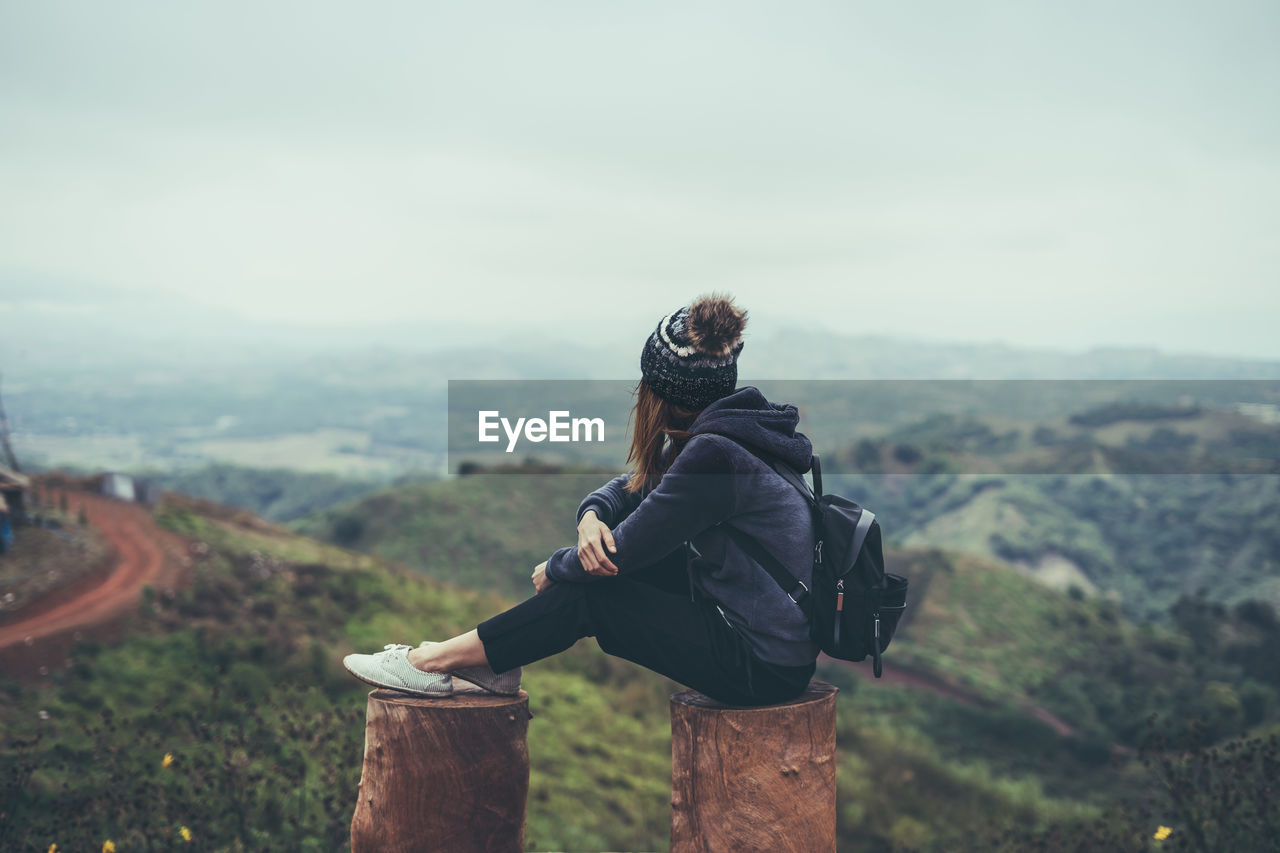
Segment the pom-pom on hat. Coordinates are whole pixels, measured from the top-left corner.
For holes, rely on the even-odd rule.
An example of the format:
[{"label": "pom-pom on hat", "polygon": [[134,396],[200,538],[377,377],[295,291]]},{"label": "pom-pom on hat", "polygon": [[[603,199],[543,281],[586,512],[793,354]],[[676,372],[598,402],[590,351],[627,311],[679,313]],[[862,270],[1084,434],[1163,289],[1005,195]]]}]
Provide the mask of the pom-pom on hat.
[{"label": "pom-pom on hat", "polygon": [[683,407],[699,410],[734,391],[737,383],[737,360],[743,346],[742,336],[748,313],[733,304],[731,297],[711,293],[663,318],[645,344],[641,357],[641,368],[644,381],[662,398]]}]

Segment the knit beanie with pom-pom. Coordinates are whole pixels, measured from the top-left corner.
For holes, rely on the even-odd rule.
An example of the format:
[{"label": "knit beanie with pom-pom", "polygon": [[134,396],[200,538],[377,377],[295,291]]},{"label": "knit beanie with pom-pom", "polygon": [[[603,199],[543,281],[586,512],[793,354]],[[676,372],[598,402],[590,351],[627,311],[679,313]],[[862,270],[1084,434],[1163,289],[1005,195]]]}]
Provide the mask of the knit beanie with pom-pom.
[{"label": "knit beanie with pom-pom", "polygon": [[748,314],[733,304],[731,297],[713,294],[701,298],[663,318],[644,346],[641,357],[641,368],[644,381],[662,398],[689,409],[699,410],[734,391],[737,383],[737,360],[743,346],[742,335]]}]

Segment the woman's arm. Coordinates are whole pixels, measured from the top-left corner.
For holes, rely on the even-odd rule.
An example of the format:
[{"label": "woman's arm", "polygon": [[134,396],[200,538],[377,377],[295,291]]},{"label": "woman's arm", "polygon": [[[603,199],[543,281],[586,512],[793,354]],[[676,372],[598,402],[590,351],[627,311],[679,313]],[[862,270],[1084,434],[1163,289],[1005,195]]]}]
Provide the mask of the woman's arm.
[{"label": "woman's arm", "polygon": [[577,514],[578,536],[577,554],[584,570],[591,575],[609,576],[617,574],[618,568],[609,558],[616,550],[611,529],[627,517],[641,502],[645,495],[629,491],[626,487],[630,480],[629,474],[623,474],[613,479],[586,497],[579,506]]},{"label": "woman's arm", "polygon": [[587,510],[594,510],[600,520],[611,527],[615,527],[637,507],[643,498],[643,494],[627,491],[626,486],[629,481],[629,474],[622,474],[612,479],[596,490],[587,495],[580,504],[577,511],[577,521],[580,523]]},{"label": "woman's arm", "polygon": [[[656,486],[612,531],[617,551],[608,556],[623,573],[655,563],[698,533],[732,515],[735,509],[736,493],[731,459],[716,439],[710,436],[698,436],[691,440]],[[576,546],[556,551],[547,562],[546,575],[554,581],[585,581],[597,578],[586,571],[578,558]]]},{"label": "woman's arm", "polygon": [[611,529],[603,522],[599,520],[594,508],[589,508],[582,516],[578,525],[578,535],[577,554],[584,570],[593,575],[615,575],[618,571],[616,566],[609,557],[617,551]]},{"label": "woman's arm", "polygon": [[[576,514],[579,523],[588,510],[595,510],[597,517],[611,528],[616,527],[636,509],[651,489],[642,489],[635,493],[626,488],[630,480],[630,473],[625,473],[612,479],[596,490],[587,495],[580,504]],[[664,464],[672,449],[669,444],[664,450]]]}]

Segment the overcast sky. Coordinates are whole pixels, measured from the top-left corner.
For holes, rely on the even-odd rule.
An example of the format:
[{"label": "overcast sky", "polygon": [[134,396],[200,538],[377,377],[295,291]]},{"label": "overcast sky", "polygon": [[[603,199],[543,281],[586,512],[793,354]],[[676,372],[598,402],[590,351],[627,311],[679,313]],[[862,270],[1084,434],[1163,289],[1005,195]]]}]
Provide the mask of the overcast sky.
[{"label": "overcast sky", "polygon": [[0,313],[19,298],[71,303],[120,289],[182,296],[265,323],[342,324],[365,333],[383,323],[459,324],[499,338],[514,329],[598,344],[620,329],[645,329],[699,291],[731,290],[751,312],[757,334],[807,319],[847,331],[1070,348],[1116,345],[1280,358],[1280,240],[1280,3],[1087,2],[463,3],[0,2]]}]

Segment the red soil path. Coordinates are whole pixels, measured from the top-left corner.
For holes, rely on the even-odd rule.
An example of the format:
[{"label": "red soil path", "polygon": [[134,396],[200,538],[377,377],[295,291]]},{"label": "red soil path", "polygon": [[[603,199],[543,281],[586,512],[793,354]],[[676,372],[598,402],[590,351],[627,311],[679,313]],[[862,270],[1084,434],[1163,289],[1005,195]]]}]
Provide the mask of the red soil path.
[{"label": "red soil path", "polygon": [[66,489],[70,512],[77,513],[82,506],[90,524],[102,533],[115,553],[114,563],[107,572],[95,572],[73,586],[33,603],[18,621],[0,626],[0,673],[11,676],[43,675],[67,662],[67,653],[78,639],[89,638],[107,641],[118,639],[128,618],[136,613],[143,587],[150,585],[161,595],[182,588],[188,580],[184,539],[159,527],[145,507],[82,491]]}]

